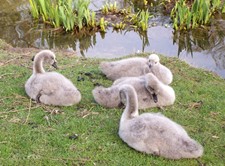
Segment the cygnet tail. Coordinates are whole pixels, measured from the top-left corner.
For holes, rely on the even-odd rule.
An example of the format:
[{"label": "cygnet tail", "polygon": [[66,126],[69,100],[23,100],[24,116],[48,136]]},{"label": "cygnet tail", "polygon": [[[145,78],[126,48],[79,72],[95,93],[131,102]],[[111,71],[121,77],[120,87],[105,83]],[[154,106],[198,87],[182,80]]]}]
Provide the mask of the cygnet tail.
[{"label": "cygnet tail", "polygon": [[105,88],[101,86],[94,88],[92,92],[93,95],[96,102],[101,105],[108,108],[114,108],[118,107],[120,103],[119,94],[118,88],[114,87],[110,88]]},{"label": "cygnet tail", "polygon": [[182,139],[182,145],[181,149],[183,149],[182,156],[182,158],[196,158],[201,157],[203,153],[203,149],[202,145],[201,145],[196,141],[190,138],[188,140],[184,139],[183,141]]}]

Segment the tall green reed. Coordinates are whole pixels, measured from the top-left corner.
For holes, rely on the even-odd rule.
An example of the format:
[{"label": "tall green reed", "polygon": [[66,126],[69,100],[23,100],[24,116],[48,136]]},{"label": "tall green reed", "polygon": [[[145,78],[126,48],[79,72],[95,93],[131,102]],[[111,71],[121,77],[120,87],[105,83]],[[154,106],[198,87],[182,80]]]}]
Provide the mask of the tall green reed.
[{"label": "tall green reed", "polygon": [[201,25],[205,25],[209,24],[214,13],[217,12],[222,11],[220,12],[225,12],[225,8],[224,5],[221,0],[194,0],[193,4],[188,6],[186,2],[186,0],[178,0],[172,10],[170,15],[173,21],[173,26],[175,30],[185,30],[193,28],[195,28]]},{"label": "tall green reed", "polygon": [[152,16],[148,11],[148,8],[147,10],[141,10],[137,13],[131,16],[131,21],[135,30],[139,30],[138,29],[142,31],[147,31],[149,25],[148,24],[149,18],[153,17]]},{"label": "tall green reed", "polygon": [[94,17],[93,13],[91,18],[90,14],[91,15],[89,10],[88,7],[90,3],[90,0],[29,0],[31,8],[31,13],[34,18],[38,18],[41,16],[43,21],[45,22],[49,22],[51,24],[55,27],[60,27],[62,26],[66,31],[70,31],[77,27],[80,30],[85,26],[89,24],[93,26],[93,21]]},{"label": "tall green reed", "polygon": [[[89,8],[90,0],[29,0],[31,9],[32,16],[36,19],[41,19],[44,23],[48,23],[56,28],[63,27],[67,31],[74,31],[79,32],[83,30],[83,29],[88,30],[97,30],[105,32],[108,25],[108,21],[102,16],[98,17],[98,21],[96,18],[96,14],[94,11],[90,11]],[[126,19],[126,22],[130,22],[135,28],[137,30],[147,31],[148,27],[148,21],[150,17],[148,10],[141,10],[137,13],[131,14],[131,8],[125,9],[118,9],[116,1],[113,3],[107,3],[103,6],[102,11],[103,15],[111,14],[115,14],[122,15],[126,18],[133,18],[130,20]],[[121,17],[121,21],[116,23],[115,24],[111,23],[115,29],[125,29],[126,26]]]}]

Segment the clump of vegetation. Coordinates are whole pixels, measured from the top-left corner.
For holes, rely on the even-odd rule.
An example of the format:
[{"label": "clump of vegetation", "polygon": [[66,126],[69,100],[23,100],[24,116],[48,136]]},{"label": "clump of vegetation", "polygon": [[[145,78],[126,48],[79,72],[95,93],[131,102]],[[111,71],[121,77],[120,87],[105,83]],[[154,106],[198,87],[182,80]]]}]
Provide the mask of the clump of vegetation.
[{"label": "clump of vegetation", "polygon": [[[140,10],[138,13],[134,14],[131,13],[131,8],[123,9],[119,9],[116,2],[112,3],[107,3],[102,7],[100,15],[97,16],[96,12],[89,10],[90,0],[67,0],[69,1],[61,0],[29,0],[31,8],[31,13],[34,19],[40,19],[45,23],[49,24],[55,27],[55,28],[59,28],[63,27],[66,31],[74,31],[79,32],[84,30],[91,31],[97,31],[106,32],[107,25],[112,25],[116,29],[124,29],[130,25],[131,25],[137,29],[144,31],[147,31],[148,25],[149,14],[148,10]],[[106,19],[107,15],[117,15],[114,17],[119,18],[119,21],[111,22],[111,23]]]},{"label": "clump of vegetation", "polygon": [[56,28],[63,27],[66,31],[70,31],[75,30],[79,31],[84,28],[89,29],[95,29],[99,26],[100,28],[99,23],[96,23],[96,14],[88,9],[89,3],[90,5],[90,0],[67,0],[69,1],[61,0],[29,0],[31,8],[31,12],[32,16],[36,19],[42,18],[43,22],[52,25]]},{"label": "clump of vegetation", "polygon": [[106,27],[108,23],[109,22],[105,21],[104,17],[101,17],[99,25],[100,25],[100,28],[102,32],[106,32]]},{"label": "clump of vegetation", "polygon": [[107,4],[103,5],[102,10],[101,10],[103,14],[107,15],[109,12],[116,13],[118,12],[118,9],[116,1],[113,3],[108,4],[110,3],[105,3]]},{"label": "clump of vegetation", "polygon": [[214,13],[218,11],[225,12],[225,7],[221,0],[193,0],[195,1],[191,4],[187,4],[187,1],[185,0],[180,0],[176,2],[176,3],[170,14],[171,17],[173,21],[173,26],[175,30],[185,30],[198,27],[198,26],[202,25],[206,25],[210,23],[210,20]]},{"label": "clump of vegetation", "polygon": [[122,22],[119,22],[121,23],[112,24],[115,30],[116,28],[116,30],[119,29],[124,30],[126,26],[126,24]]},{"label": "clump of vegetation", "polygon": [[[121,30],[125,29],[128,25],[132,25],[129,27],[133,27],[136,30],[147,31],[148,27],[148,23],[149,19],[151,16],[149,13],[148,9],[146,10],[139,10],[139,12],[135,13],[136,14],[131,13],[131,8],[123,9],[119,9],[116,2],[112,3],[105,3],[107,4],[103,6],[101,10],[101,13],[105,15],[114,15],[117,17],[122,17],[119,19],[120,20],[114,23],[112,21],[111,24],[116,30],[122,29]],[[147,5],[147,1],[143,1],[146,3]]]},{"label": "clump of vegetation", "polygon": [[148,27],[148,22],[150,17],[151,17],[153,16],[149,14],[148,9],[146,11],[142,10],[137,13],[138,14],[133,16],[135,17],[132,18],[133,25],[134,24],[136,29],[138,28],[142,30],[143,31],[147,31]]}]

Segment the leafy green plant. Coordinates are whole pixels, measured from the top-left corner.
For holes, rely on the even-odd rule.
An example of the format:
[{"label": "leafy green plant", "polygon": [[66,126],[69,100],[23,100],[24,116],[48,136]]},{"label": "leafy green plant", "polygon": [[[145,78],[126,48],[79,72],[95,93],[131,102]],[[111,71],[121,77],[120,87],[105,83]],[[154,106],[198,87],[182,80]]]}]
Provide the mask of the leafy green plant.
[{"label": "leafy green plant", "polygon": [[75,2],[74,0],[75,6],[75,11],[77,12],[76,17],[76,22],[79,28],[79,30],[83,28],[83,25],[88,25],[88,23],[89,23],[91,19],[90,15],[90,11],[89,11],[88,7],[90,3],[90,0],[76,0]]},{"label": "leafy green plant", "polygon": [[225,1],[222,6],[221,12],[224,13],[225,13]]},{"label": "leafy green plant", "polygon": [[143,0],[144,5],[147,5],[148,1],[147,0]]},{"label": "leafy green plant", "polygon": [[116,1],[113,3],[108,3],[110,4],[106,3],[107,4],[103,6],[101,11],[102,11],[103,14],[108,14],[109,12],[116,13],[118,12],[118,9]]},{"label": "leafy green plant", "polygon": [[100,20],[99,24],[100,28],[101,33],[102,32],[106,32],[106,27],[108,24],[107,20],[106,22],[103,16]]},{"label": "leafy green plant", "polygon": [[201,25],[206,25],[210,23],[210,20],[215,11],[222,11],[222,13],[224,9],[224,5],[221,5],[221,0],[194,0],[193,4],[191,5],[187,5],[186,0],[178,0],[173,8],[170,15],[173,21],[173,26],[175,30],[184,30],[192,28],[195,28]]},{"label": "leafy green plant", "polygon": [[74,11],[73,0],[68,0],[67,2],[63,1],[58,1],[60,2],[59,5],[59,12],[60,18],[63,20],[61,20],[66,31],[74,29],[75,23],[75,18]]},{"label": "leafy green plant", "polygon": [[114,29],[119,29],[124,30],[126,26],[126,24],[122,22],[114,24],[112,24],[112,25]]},{"label": "leafy green plant", "polygon": [[95,27],[96,25],[96,13],[95,12],[91,12],[91,16],[89,22],[88,23],[91,27]]},{"label": "leafy green plant", "polygon": [[148,27],[148,21],[151,16],[148,11],[148,10],[145,11],[143,10],[139,12],[138,15],[138,21],[139,19],[138,23],[138,27],[142,28],[141,29],[141,30],[146,31],[147,31]]},{"label": "leafy green plant", "polygon": [[192,14],[189,8],[186,4],[185,0],[178,0],[180,1],[176,2],[175,6],[172,11],[171,14],[171,16],[173,20],[173,25],[176,30],[180,28],[181,29],[190,28]]},{"label": "leafy green plant", "polygon": [[95,20],[92,20],[96,18],[95,17],[92,12],[92,17],[88,8],[89,4],[90,4],[90,0],[38,0],[29,0],[31,8],[31,13],[34,18],[39,18],[41,15],[43,22],[47,22],[55,27],[59,27],[62,26],[66,31],[70,31],[77,27],[79,31],[80,30],[87,25],[94,25]]},{"label": "leafy green plant", "polygon": [[148,27],[148,22],[150,17],[153,17],[149,14],[148,10],[148,8],[145,12],[145,10],[140,10],[137,14],[133,14],[131,17],[131,21],[135,29],[139,29],[143,31],[147,31]]},{"label": "leafy green plant", "polygon": [[31,9],[32,16],[36,19],[39,18],[39,13],[37,5],[34,0],[29,0],[30,5]]},{"label": "leafy green plant", "polygon": [[48,17],[47,9],[50,7],[49,2],[50,1],[41,0],[37,1],[39,2],[41,13],[42,17],[44,21],[48,20],[49,16]]}]

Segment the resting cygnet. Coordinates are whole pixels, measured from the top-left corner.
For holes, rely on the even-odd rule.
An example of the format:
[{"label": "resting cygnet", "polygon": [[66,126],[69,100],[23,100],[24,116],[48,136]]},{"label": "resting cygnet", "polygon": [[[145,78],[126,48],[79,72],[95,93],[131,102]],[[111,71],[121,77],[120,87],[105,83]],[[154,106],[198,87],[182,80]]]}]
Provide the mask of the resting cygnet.
[{"label": "resting cygnet", "polygon": [[108,79],[115,80],[122,77],[131,76],[140,76],[150,72],[150,70],[148,64],[148,60],[147,58],[135,57],[133,58],[129,58],[121,60],[110,62],[101,62],[99,67],[101,71],[105,74]]},{"label": "resting cygnet", "polygon": [[161,81],[165,84],[168,85],[172,82],[173,78],[172,72],[165,66],[161,64],[160,65],[160,60],[158,56],[159,55],[153,54],[151,54],[148,59],[148,65],[150,69],[150,73],[151,72]]},{"label": "resting cygnet", "polygon": [[140,109],[144,109],[153,107],[157,107],[168,106],[173,104],[175,100],[175,93],[172,87],[166,85],[159,81],[157,77],[153,74],[152,73],[148,73],[148,74],[142,76],[136,77],[124,77],[119,79],[115,81],[111,87],[105,88],[101,86],[100,87],[96,87],[92,92],[93,95],[96,102],[101,105],[108,108],[114,108],[118,107],[121,103],[120,104],[119,91],[119,87],[125,84],[127,84],[132,85],[135,89],[137,93],[139,106]]},{"label": "resting cygnet", "polygon": [[81,95],[78,89],[74,86],[72,82],[62,75],[56,72],[45,72],[44,68],[43,67],[43,62],[45,62],[50,63],[53,67],[57,68],[56,62],[55,55],[52,51],[48,50],[42,50],[37,54],[35,55],[34,60],[33,69],[33,73],[29,79],[27,81],[25,85],[25,89],[28,96],[38,102],[49,105],[68,106],[75,104],[77,104],[81,99]]},{"label": "resting cygnet", "polygon": [[134,88],[129,85],[124,85],[120,87],[120,92],[121,100],[125,103],[126,107],[122,115],[120,120],[119,131],[119,135],[121,139],[134,149],[138,151],[163,157],[171,159],[190,158],[197,158],[203,155],[203,147],[197,142],[188,136],[187,132],[178,124],[174,122],[168,118],[159,113],[144,113],[139,116],[138,109],[138,104],[137,95]]}]

